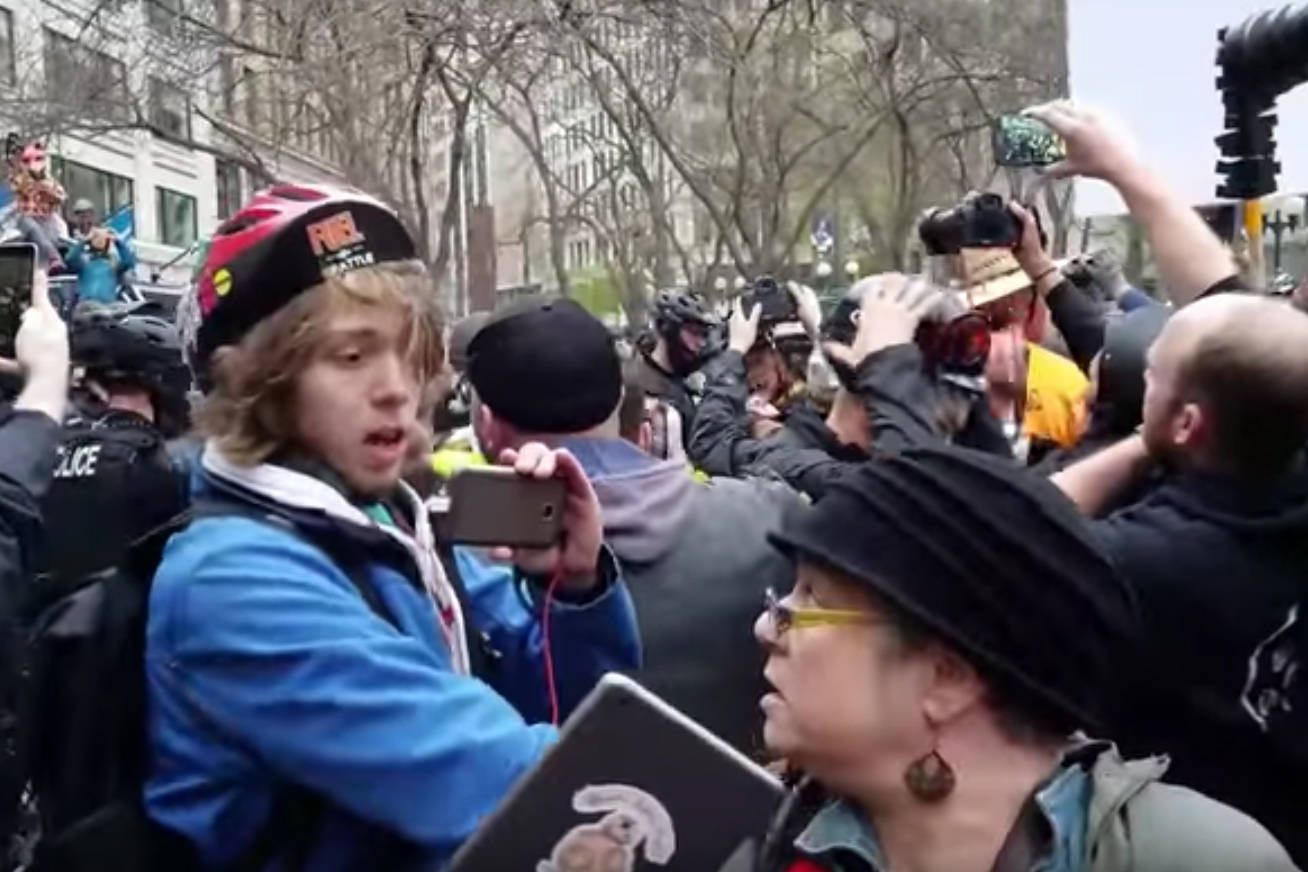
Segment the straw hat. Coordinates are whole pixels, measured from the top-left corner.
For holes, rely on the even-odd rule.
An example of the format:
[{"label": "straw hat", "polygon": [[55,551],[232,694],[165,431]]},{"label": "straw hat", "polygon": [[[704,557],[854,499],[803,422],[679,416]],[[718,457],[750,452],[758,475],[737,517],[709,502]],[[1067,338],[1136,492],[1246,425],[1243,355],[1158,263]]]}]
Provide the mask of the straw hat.
[{"label": "straw hat", "polygon": [[985,248],[981,249],[962,249],[961,254],[964,278],[954,283],[965,298],[969,308],[984,306],[1031,287],[1033,283],[1023,270],[1010,250],[1001,248]]}]

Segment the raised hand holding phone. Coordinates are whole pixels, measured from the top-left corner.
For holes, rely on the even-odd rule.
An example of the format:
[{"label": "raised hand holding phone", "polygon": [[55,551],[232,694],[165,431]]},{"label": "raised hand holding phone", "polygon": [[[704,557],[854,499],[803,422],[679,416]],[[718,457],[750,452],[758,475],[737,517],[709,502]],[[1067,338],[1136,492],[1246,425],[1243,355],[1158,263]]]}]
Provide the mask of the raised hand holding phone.
[{"label": "raised hand holding phone", "polygon": [[50,299],[48,277],[44,269],[37,266],[34,270],[29,304],[21,319],[21,325],[15,339],[15,355],[18,366],[26,373],[26,383],[14,408],[43,412],[56,421],[61,421],[66,406],[69,375],[69,344],[67,328]]},{"label": "raised hand holding phone", "polygon": [[1047,168],[1047,172],[1056,178],[1077,175],[1104,180],[1119,186],[1128,178],[1148,171],[1141,162],[1135,143],[1117,124],[1100,111],[1077,105],[1071,101],[1060,100],[1029,108],[1023,114],[1042,122],[1062,138],[1066,153],[1065,159]]},{"label": "raised hand holding phone", "polygon": [[0,367],[6,372],[21,375],[22,371],[15,358],[15,341],[25,312],[31,304],[38,262],[36,246],[30,243],[10,243],[0,245]]},{"label": "raised hand holding phone", "polygon": [[1046,167],[1060,163],[1067,157],[1067,149],[1059,133],[1038,118],[1024,115],[1003,115],[995,120],[992,130],[992,141],[995,161],[998,166],[1014,168],[1035,167]]},{"label": "raised hand holding phone", "polygon": [[561,518],[561,536],[556,544],[542,548],[500,546],[492,550],[493,558],[510,561],[528,574],[558,578],[561,589],[579,593],[592,589],[598,579],[596,573],[603,536],[600,507],[593,489],[578,461],[565,449],[551,449],[540,443],[527,443],[519,449],[506,449],[500,456],[501,465],[512,468],[520,476],[539,481],[559,478],[564,484]]}]

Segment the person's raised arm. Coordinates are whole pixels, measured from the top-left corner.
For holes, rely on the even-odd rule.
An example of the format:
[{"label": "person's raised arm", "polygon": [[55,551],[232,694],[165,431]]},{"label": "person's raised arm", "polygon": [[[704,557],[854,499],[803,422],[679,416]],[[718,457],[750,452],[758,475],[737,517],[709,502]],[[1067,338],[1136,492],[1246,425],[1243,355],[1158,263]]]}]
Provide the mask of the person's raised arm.
[{"label": "person's raised arm", "polygon": [[120,237],[115,234],[113,240],[118,257],[118,263],[117,270],[120,275],[127,272],[135,270],[137,264],[137,260],[134,252],[129,244]]},{"label": "person's raised arm", "polygon": [[1120,192],[1133,218],[1139,222],[1149,240],[1163,282],[1174,304],[1179,307],[1191,302],[1218,283],[1238,273],[1231,255],[1198,214],[1168,188],[1159,177],[1141,160],[1129,138],[1112,127],[1101,114],[1063,100],[1028,109],[1027,113],[1045,122],[1067,142],[1067,160],[1047,170],[1053,176],[1077,175],[1105,180]]},{"label": "person's raised arm", "polygon": [[15,410],[42,412],[57,423],[61,423],[67,399],[69,372],[69,346],[67,328],[50,299],[48,279],[44,270],[38,269],[34,278],[31,304],[23,315],[22,324],[15,340],[16,363],[26,375],[26,383],[14,405]]},{"label": "person's raised arm", "polygon": [[1104,345],[1105,319],[1099,308],[1069,280],[1065,278],[1042,245],[1038,226],[1030,211],[1013,202],[1009,208],[1023,224],[1023,234],[1014,252],[1015,257],[1033,283],[1038,293],[1047,303],[1055,326],[1062,335],[1074,360],[1081,369],[1088,373],[1091,361]]},{"label": "person's raised arm", "polygon": [[69,355],[67,333],[48,298],[48,287],[43,271],[39,271],[33,288],[34,302],[25,313],[16,340],[16,365],[26,376],[26,384],[11,413],[0,420],[0,626],[12,617],[42,536],[40,505],[53,477],[56,452],[67,388]]},{"label": "person's raised arm", "polygon": [[747,314],[738,302],[728,322],[729,347],[704,367],[705,389],[690,428],[691,436],[686,447],[687,455],[695,466],[712,475],[735,475],[740,443],[752,440],[749,433],[747,407],[748,391],[744,356],[756,341],[762,308],[755,304]]},{"label": "person's raised arm", "polygon": [[798,317],[810,339],[816,344],[820,342],[822,315],[821,303],[815,291],[811,287],[792,281],[787,283],[787,290],[795,304]]},{"label": "person's raised arm", "polygon": [[1142,437],[1136,434],[1081,461],[1054,475],[1050,479],[1077,507],[1086,517],[1098,517],[1134,484],[1146,474],[1151,464],[1151,459]]},{"label": "person's raised arm", "polygon": [[850,291],[861,299],[858,327],[852,347],[829,342],[824,345],[828,355],[853,371],[857,392],[865,407],[873,450],[894,451],[925,441],[943,440],[947,435],[940,423],[940,387],[928,372],[920,350],[913,341],[918,326],[930,312],[957,314],[961,303],[920,277],[890,273],[863,279]]}]

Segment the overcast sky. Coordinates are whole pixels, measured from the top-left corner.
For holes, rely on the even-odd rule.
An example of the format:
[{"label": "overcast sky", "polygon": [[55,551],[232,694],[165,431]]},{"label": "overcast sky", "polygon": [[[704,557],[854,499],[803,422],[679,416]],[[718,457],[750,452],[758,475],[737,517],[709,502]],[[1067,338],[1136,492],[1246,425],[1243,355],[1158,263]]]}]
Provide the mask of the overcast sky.
[{"label": "overcast sky", "polygon": [[[1076,100],[1110,107],[1127,123],[1156,167],[1192,202],[1215,200],[1217,148],[1212,139],[1221,132],[1222,110],[1215,82],[1216,29],[1239,23],[1251,13],[1284,5],[1276,0],[1069,0],[1071,92]],[[1283,165],[1279,193],[1308,191],[1308,84],[1282,97],[1278,104],[1277,153]],[[1085,216],[1125,210],[1113,190],[1098,182],[1086,182],[1078,191],[1077,211]]]}]

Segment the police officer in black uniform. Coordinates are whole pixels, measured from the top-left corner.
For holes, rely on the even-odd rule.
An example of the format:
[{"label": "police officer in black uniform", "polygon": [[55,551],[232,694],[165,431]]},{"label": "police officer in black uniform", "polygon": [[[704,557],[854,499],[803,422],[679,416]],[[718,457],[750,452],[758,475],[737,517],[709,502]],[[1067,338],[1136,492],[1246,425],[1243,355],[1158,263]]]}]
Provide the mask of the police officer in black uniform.
[{"label": "police officer in black uniform", "polygon": [[43,504],[47,545],[31,602],[32,613],[63,595],[95,571],[118,564],[130,543],[186,507],[186,473],[167,455],[166,441],[181,434],[188,427],[190,374],[184,362],[178,333],[153,303],[104,306],[84,302],[74,313],[69,342],[75,379],[70,394],[72,414],[64,423],[52,484]]}]

